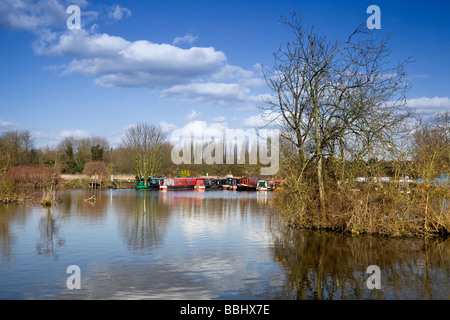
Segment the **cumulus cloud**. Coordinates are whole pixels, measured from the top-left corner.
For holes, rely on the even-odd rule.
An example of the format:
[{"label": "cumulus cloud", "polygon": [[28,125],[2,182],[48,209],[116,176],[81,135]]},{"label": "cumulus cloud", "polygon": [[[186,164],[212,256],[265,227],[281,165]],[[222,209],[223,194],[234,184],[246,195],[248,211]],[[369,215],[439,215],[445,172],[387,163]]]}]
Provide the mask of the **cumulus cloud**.
[{"label": "cumulus cloud", "polygon": [[[67,2],[55,0],[5,0],[0,3],[0,26],[39,32],[37,38],[32,45],[35,53],[39,55],[70,57],[71,61],[55,66],[48,66],[44,69],[60,72],[61,75],[80,74],[93,78],[94,84],[105,87],[149,87],[161,89],[162,97],[173,97],[180,96],[189,100],[207,102],[223,105],[261,102],[263,95],[254,92],[265,83],[257,65],[248,70],[241,67],[227,64],[225,54],[212,47],[201,47],[179,48],[177,44],[194,42],[199,38],[189,33],[174,39],[172,43],[156,43],[146,40],[130,41],[122,37],[98,32],[99,26],[95,24],[88,28],[69,30],[65,27],[68,15],[66,11]],[[110,6],[100,5],[95,7],[101,11],[90,11],[86,8],[93,5],[83,0],[75,0],[70,3],[82,7],[82,22],[84,26],[94,19],[98,19],[99,15],[115,21],[131,16],[131,11],[119,5]]]},{"label": "cumulus cloud", "polygon": [[235,66],[226,64],[208,78],[172,86],[167,88],[162,91],[163,97],[180,95],[198,102],[202,102],[206,101],[215,103],[221,105],[226,105],[244,102],[251,103],[260,103],[267,94],[255,94],[253,91],[265,83],[261,74],[255,71],[257,67],[256,65],[252,70],[246,70],[239,66]]},{"label": "cumulus cloud", "polygon": [[163,96],[178,95],[182,95],[191,98],[195,98],[196,101],[206,101],[204,100],[214,101],[220,104],[224,104],[239,101],[245,101],[250,92],[250,90],[237,84],[221,83],[208,82],[208,83],[201,82],[197,83],[190,83],[173,86],[167,89],[163,90]]},{"label": "cumulus cloud", "polygon": [[243,120],[243,122],[244,126],[254,128],[259,128],[273,126],[277,126],[282,125],[282,120],[280,116],[281,114],[277,112],[264,111],[256,115],[249,116],[249,117]]},{"label": "cumulus cloud", "polygon": [[252,95],[250,88],[234,83],[199,82],[195,83],[189,83],[177,85],[171,87],[163,90],[162,94],[164,97],[176,95],[181,95],[188,98],[191,98],[198,102],[202,102],[207,101],[222,105],[225,105],[242,102],[252,102],[256,103],[262,101],[263,95]]},{"label": "cumulus cloud", "polygon": [[41,146],[46,145],[51,146],[55,146],[65,138],[73,137],[76,138],[87,138],[93,135],[94,131],[90,130],[86,130],[78,129],[70,130],[66,129],[58,132],[51,132],[33,131],[32,134],[36,141],[37,146]]},{"label": "cumulus cloud", "polygon": [[0,130],[3,129],[7,129],[13,126],[14,126],[14,124],[10,122],[2,120],[1,118],[0,120]]},{"label": "cumulus cloud", "polygon": [[173,130],[177,128],[177,125],[163,121],[162,120],[159,124],[160,128],[168,132]]},{"label": "cumulus cloud", "polygon": [[450,97],[435,97],[431,98],[427,97],[421,97],[419,98],[407,99],[407,105],[412,108],[427,121],[432,119],[436,114],[446,111],[450,110]]},{"label": "cumulus cloud", "polygon": [[42,1],[22,0],[3,0],[0,4],[0,27],[5,27],[13,29],[27,30],[33,32],[39,32],[43,27],[60,26],[64,26],[67,18],[66,9],[62,4],[55,0]]},{"label": "cumulus cloud", "polygon": [[200,113],[195,110],[191,110],[190,114],[185,118],[189,121],[191,121],[198,118],[200,115]]},{"label": "cumulus cloud", "polygon": [[211,119],[215,122],[225,122],[226,120],[227,119],[223,116],[216,116],[218,117],[214,117]]},{"label": "cumulus cloud", "polygon": [[39,54],[62,56],[68,56],[74,58],[63,70],[64,74],[77,73],[96,77],[95,83],[102,86],[119,87],[130,87],[164,85],[170,85],[180,83],[205,74],[210,74],[220,69],[226,59],[225,54],[210,47],[195,47],[184,49],[168,44],[159,44],[144,40],[130,42],[121,37],[97,33],[81,29],[68,31],[56,37],[51,34],[47,36],[47,41],[42,41],[35,44],[35,51]]},{"label": "cumulus cloud", "polygon": [[195,42],[198,38],[198,36],[195,36],[190,33],[188,33],[182,37],[176,37],[173,41],[172,43],[175,44],[183,43],[183,42],[191,44],[191,43]]},{"label": "cumulus cloud", "polygon": [[253,68],[255,70],[246,70],[239,66],[229,65],[227,64],[218,72],[212,75],[210,80],[216,82],[234,82],[246,87],[258,87],[265,84],[264,80],[261,73],[256,71],[259,67],[259,65],[255,65]]},{"label": "cumulus cloud", "polygon": [[209,123],[205,121],[196,120],[187,122],[184,126],[175,130],[169,138],[169,140],[173,143],[179,139],[179,134],[186,135],[199,140],[207,140],[213,136],[220,138],[224,137],[228,128],[227,122],[217,122]]},{"label": "cumulus cloud", "polygon": [[65,29],[67,19],[70,15],[65,11],[69,5],[77,5],[83,9],[81,12],[82,20],[81,18],[82,25],[86,25],[92,21],[98,19],[99,12],[94,10],[87,10],[88,2],[84,0],[61,1],[55,0],[2,0],[0,3],[0,28],[5,28],[19,30],[25,30],[40,35],[44,32],[48,32],[52,28],[61,29]]},{"label": "cumulus cloud", "polygon": [[108,16],[109,18],[117,21],[117,20],[121,20],[123,18],[127,18],[131,16],[131,11],[127,8],[119,7],[121,6],[117,5],[116,6],[111,8],[108,13]]}]

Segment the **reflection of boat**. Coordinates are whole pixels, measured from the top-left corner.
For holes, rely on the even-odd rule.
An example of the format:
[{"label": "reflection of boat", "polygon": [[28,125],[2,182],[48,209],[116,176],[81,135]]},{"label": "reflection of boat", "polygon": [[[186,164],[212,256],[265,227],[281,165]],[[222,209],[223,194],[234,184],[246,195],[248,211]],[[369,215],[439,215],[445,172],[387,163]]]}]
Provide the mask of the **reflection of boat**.
[{"label": "reflection of boat", "polygon": [[205,189],[205,185],[203,179],[198,179],[196,182],[195,186],[194,184],[194,189],[198,191],[204,191]]},{"label": "reflection of boat", "polygon": [[145,190],[159,190],[160,185],[164,179],[160,178],[142,177],[140,180],[136,181],[136,183],[135,188],[138,190],[144,189]]},{"label": "reflection of boat", "polygon": [[160,188],[161,191],[168,190],[179,190],[194,189],[194,187],[197,181],[197,178],[192,178],[186,177],[184,178],[165,178]]},{"label": "reflection of boat", "polygon": [[240,191],[247,191],[256,190],[258,180],[257,179],[249,178],[243,178],[241,179],[240,179],[238,184],[237,185],[237,190]]},{"label": "reflection of boat", "polygon": [[259,191],[268,191],[268,188],[266,180],[259,180],[258,179],[257,184],[256,190]]}]

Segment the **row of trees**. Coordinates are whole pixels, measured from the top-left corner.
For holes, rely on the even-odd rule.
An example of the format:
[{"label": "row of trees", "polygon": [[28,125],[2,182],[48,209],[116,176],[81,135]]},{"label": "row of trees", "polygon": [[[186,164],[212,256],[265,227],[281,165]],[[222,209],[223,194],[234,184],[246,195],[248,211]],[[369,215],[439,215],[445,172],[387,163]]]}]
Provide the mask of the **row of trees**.
[{"label": "row of trees", "polygon": [[[257,175],[260,171],[259,158],[255,158],[256,162],[251,160],[250,154],[255,154],[254,145],[250,146],[247,141],[241,147],[243,151],[240,155],[245,159],[245,163],[238,161],[237,146],[224,152],[220,160],[218,153],[215,158],[218,163],[208,164],[203,161],[201,164],[194,164],[194,150],[207,148],[208,142],[199,145],[192,142],[190,146],[192,151],[189,163],[174,164],[171,158],[172,151],[174,147],[167,139],[167,132],[156,126],[143,122],[131,127],[126,131],[119,147],[111,148],[107,139],[95,136],[88,138],[65,137],[56,147],[37,148],[29,131],[8,131],[0,134],[0,174],[6,173],[10,168],[32,166],[37,170],[37,165],[48,167],[59,173],[68,174],[79,174],[83,173],[91,175],[98,174],[106,178],[110,174],[131,174],[138,177],[183,176],[217,175],[222,176],[231,173],[237,176],[244,175]],[[227,163],[227,158],[232,158],[232,163]],[[226,153],[234,152],[231,156]],[[15,173],[20,172],[16,168]]]}]

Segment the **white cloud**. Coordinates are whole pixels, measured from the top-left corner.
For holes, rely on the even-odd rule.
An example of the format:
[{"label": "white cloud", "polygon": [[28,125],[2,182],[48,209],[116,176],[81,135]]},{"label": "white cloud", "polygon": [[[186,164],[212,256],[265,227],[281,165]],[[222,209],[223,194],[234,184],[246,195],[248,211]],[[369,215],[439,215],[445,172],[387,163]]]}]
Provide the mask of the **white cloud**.
[{"label": "white cloud", "polygon": [[282,121],[280,117],[280,113],[274,112],[265,111],[259,114],[250,116],[243,121],[245,127],[259,128],[276,125],[281,125]]},{"label": "white cloud", "polygon": [[97,24],[87,27],[86,23],[98,18],[100,14],[107,15],[110,20],[118,20],[131,16],[130,10],[119,5],[109,6],[97,6],[101,12],[87,10],[85,7],[92,5],[84,0],[74,0],[70,5],[74,3],[82,7],[82,23],[86,28],[67,30],[65,26],[68,15],[65,10],[67,3],[56,0],[18,0],[20,1],[4,0],[0,5],[0,26],[36,31],[38,37],[33,44],[34,53],[41,55],[70,57],[71,61],[55,66],[46,66],[48,70],[59,71],[62,75],[80,74],[94,78],[94,84],[105,87],[149,87],[161,89],[162,97],[181,96],[192,101],[204,101],[224,105],[244,102],[249,103],[259,103],[264,95],[254,93],[255,88],[265,85],[258,65],[254,65],[250,70],[227,64],[225,54],[212,47],[192,47],[185,50],[173,44],[194,43],[199,38],[190,33],[174,39],[172,44],[156,43],[146,40],[130,41],[122,37],[96,32],[99,28]]},{"label": "white cloud", "polygon": [[[208,79],[200,81],[194,81],[187,83],[173,86],[163,90],[162,94],[164,97],[171,96],[180,95],[189,99],[193,99],[198,102],[207,101],[222,105],[226,105],[243,102],[252,103],[261,103],[266,94],[253,94],[252,90],[263,85],[265,83],[261,76],[251,70],[246,70],[240,67],[226,64],[217,72],[212,74]],[[256,69],[257,65],[253,68]]]},{"label": "white cloud", "polygon": [[419,98],[407,99],[407,106],[414,108],[416,112],[424,118],[424,120],[429,120],[433,118],[437,114],[441,112],[448,111],[450,110],[450,97],[435,97],[431,98],[425,97],[421,97]]},{"label": "white cloud", "polygon": [[249,117],[244,120],[244,125],[248,127],[261,127],[265,125],[266,124],[263,118],[259,115],[254,115]]},{"label": "white cloud", "polygon": [[31,135],[35,138],[37,147],[41,147],[42,146],[47,145],[51,147],[54,147],[65,138],[73,137],[76,138],[87,138],[92,136],[94,132],[91,130],[86,130],[76,129],[74,130],[64,130],[57,132],[51,132],[33,131]]},{"label": "white cloud", "polygon": [[254,105],[246,105],[248,106],[238,107],[233,110],[241,112],[244,111],[251,111],[256,110],[256,106]]},{"label": "white cloud", "polygon": [[[243,86],[248,87],[257,87],[261,86],[265,84],[262,74],[258,73],[255,74],[255,71],[250,70],[246,70],[239,66],[230,65],[226,64],[220,71],[216,73],[211,76],[210,81],[217,82],[226,82],[230,81],[234,83],[237,83]],[[256,70],[259,66],[255,64],[254,69]]]},{"label": "white cloud", "polygon": [[163,98],[164,97],[176,95],[181,95],[185,97],[191,98],[198,102],[209,101],[221,105],[227,105],[242,102],[250,102],[257,103],[262,102],[262,100],[265,95],[252,95],[250,89],[235,83],[197,82],[199,83],[190,83],[173,86],[162,91]]},{"label": "white cloud", "polygon": [[4,27],[12,29],[25,30],[40,35],[44,32],[47,32],[50,28],[65,29],[68,16],[66,10],[69,5],[77,5],[83,9],[81,12],[82,20],[81,18],[82,26],[98,18],[99,12],[85,9],[89,4],[84,0],[61,1],[55,0],[2,0],[0,3],[0,28]]},{"label": "white cloud", "polygon": [[106,34],[91,33],[82,28],[78,30],[74,29],[60,34],[52,33],[45,34],[45,38],[41,37],[40,42],[36,42],[34,46],[35,52],[41,55],[68,56],[76,59],[81,62],[87,59],[103,59],[103,61],[108,58],[110,59],[117,56],[119,52],[126,49],[131,43],[123,38]]},{"label": "white cloud", "polygon": [[109,18],[117,21],[122,19],[123,18],[127,18],[131,16],[131,11],[127,8],[119,7],[121,6],[117,5],[109,10],[108,15]]},{"label": "white cloud", "polygon": [[1,119],[0,120],[0,126],[4,126],[2,127],[8,126],[12,126],[13,124],[11,122],[5,121]]},{"label": "white cloud", "polygon": [[177,37],[173,40],[172,44],[178,44],[184,42],[191,44],[191,43],[195,42],[198,38],[198,36],[195,36],[190,33],[188,33],[182,37]]},{"label": "white cloud", "polygon": [[67,18],[66,9],[62,4],[55,0],[42,1],[22,0],[2,0],[0,7],[0,27],[2,26],[10,28],[30,31],[35,33],[39,32],[44,28],[52,26],[65,26],[65,22]]},{"label": "white cloud", "polygon": [[120,37],[94,33],[82,29],[78,30],[71,30],[55,37],[51,34],[47,35],[46,40],[35,43],[36,53],[49,55],[68,56],[74,58],[63,70],[64,74],[78,73],[97,77],[95,83],[102,86],[118,87],[159,86],[166,86],[184,82],[199,76],[214,73],[225,63],[225,55],[211,47],[195,47],[184,49],[168,44],[158,44],[143,40],[131,42]]},{"label": "white cloud", "polygon": [[199,117],[200,115],[200,113],[195,110],[191,110],[191,113],[185,118],[189,121],[191,121]]},{"label": "white cloud", "polygon": [[213,101],[220,104],[225,104],[238,101],[245,101],[250,92],[250,90],[237,84],[221,83],[215,83],[211,82],[207,83],[200,82],[198,83],[192,83],[176,85],[167,89],[163,90],[163,96],[178,95],[182,95],[191,98],[195,98],[196,101]]},{"label": "white cloud", "polygon": [[160,127],[164,130],[168,132],[173,130],[177,128],[177,125],[163,121],[162,120],[159,124]]},{"label": "white cloud", "polygon": [[226,121],[226,118],[223,116],[217,116],[219,117],[214,117],[211,119],[215,122],[222,122]]},{"label": "white cloud", "polygon": [[208,137],[215,136],[220,138],[225,136],[226,130],[229,129],[226,122],[216,122],[210,123],[203,121],[195,120],[197,121],[191,121],[187,122],[184,126],[175,130],[172,135],[169,139],[173,142],[178,139],[177,134],[181,132],[190,136],[196,139],[205,139]]},{"label": "white cloud", "polygon": [[79,138],[90,137],[88,136],[92,135],[92,131],[90,131],[75,129],[77,130],[63,130],[59,135],[63,138],[70,137]]}]

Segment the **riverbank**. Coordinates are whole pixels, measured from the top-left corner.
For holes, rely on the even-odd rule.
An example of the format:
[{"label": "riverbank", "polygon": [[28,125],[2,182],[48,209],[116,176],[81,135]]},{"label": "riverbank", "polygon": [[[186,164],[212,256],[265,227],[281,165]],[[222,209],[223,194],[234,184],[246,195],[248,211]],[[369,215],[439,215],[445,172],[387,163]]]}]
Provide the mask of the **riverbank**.
[{"label": "riverbank", "polygon": [[86,175],[76,175],[62,174],[58,182],[58,189],[90,189],[94,188],[111,189],[133,189],[135,186],[134,176],[130,175],[117,175],[112,177],[112,180],[106,180],[100,181],[96,179]]},{"label": "riverbank", "polygon": [[[60,176],[57,180],[56,188],[56,192],[69,189],[131,189],[135,188],[135,183],[131,175],[118,175],[110,181],[100,181],[86,175],[69,175],[65,174]],[[48,192],[47,187],[40,184],[33,184],[29,183],[23,184],[16,184],[6,179],[0,179],[0,204],[26,203],[40,203],[44,197],[44,193]]]},{"label": "riverbank", "polygon": [[341,186],[327,185],[326,192],[325,206],[321,209],[317,189],[312,186],[296,185],[290,181],[285,186],[284,190],[277,192],[272,201],[272,210],[289,228],[327,230],[356,235],[362,234],[377,235],[391,237],[441,237],[448,238],[450,234],[450,213],[448,201],[450,193],[450,187],[446,185],[440,186],[427,183],[415,183],[400,187],[393,183],[364,184],[363,183]]}]

